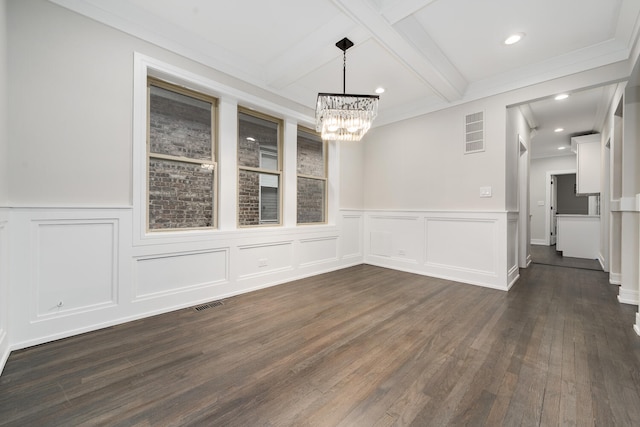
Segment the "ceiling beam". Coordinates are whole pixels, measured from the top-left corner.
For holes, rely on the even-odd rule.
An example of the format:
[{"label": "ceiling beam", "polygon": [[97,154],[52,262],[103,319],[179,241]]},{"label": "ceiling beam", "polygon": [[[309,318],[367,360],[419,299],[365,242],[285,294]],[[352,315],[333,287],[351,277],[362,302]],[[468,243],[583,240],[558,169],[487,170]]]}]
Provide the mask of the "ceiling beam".
[{"label": "ceiling beam", "polygon": [[[461,75],[442,53],[424,31],[415,26],[420,27],[419,23],[407,21],[406,28],[402,27],[408,36],[420,36],[420,47],[408,42],[367,0],[332,0],[335,5],[355,22],[366,28],[374,39],[394,57],[410,70],[426,85],[435,93],[445,100],[451,102],[461,99],[466,89],[466,83]],[[427,57],[424,53],[435,53],[434,57]]]},{"label": "ceiling beam", "polygon": [[380,13],[384,16],[387,21],[392,25],[420,10],[437,0],[398,0],[390,3],[381,9]]}]

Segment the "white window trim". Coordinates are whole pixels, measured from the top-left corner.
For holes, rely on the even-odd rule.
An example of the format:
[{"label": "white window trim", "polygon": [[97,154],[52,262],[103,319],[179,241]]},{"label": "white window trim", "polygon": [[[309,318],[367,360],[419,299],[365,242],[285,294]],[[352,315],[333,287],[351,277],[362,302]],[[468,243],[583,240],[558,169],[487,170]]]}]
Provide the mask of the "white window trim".
[{"label": "white window trim", "polygon": [[[220,137],[226,133],[232,133],[222,128],[227,124],[224,116],[232,106],[236,110],[239,103],[244,107],[253,108],[283,120],[295,130],[297,124],[307,127],[314,127],[314,118],[245,92],[140,53],[134,51],[134,61],[132,147],[133,242],[134,246],[204,240],[221,233],[243,230],[236,227],[236,218],[235,205],[232,212],[224,214],[218,211],[218,230],[197,230],[173,231],[165,233],[147,232],[146,227],[147,208],[146,204],[147,176],[146,170],[147,106],[147,77],[151,76],[218,98],[219,102],[218,132]],[[229,147],[233,152],[226,156],[222,144],[218,144],[217,159],[220,171],[218,177],[219,183],[218,206],[225,195],[221,192],[223,188],[235,191],[232,200],[236,199],[237,188],[229,185],[236,180],[237,166],[230,164],[230,157],[236,157],[237,147]],[[330,183],[338,184],[339,174],[337,166],[338,147],[333,143],[329,143],[327,155],[330,167],[327,178]],[[337,192],[333,190],[334,185],[330,185],[329,194],[328,224],[335,224],[337,216]],[[295,179],[295,164],[291,172],[288,166],[283,165],[283,173]],[[295,227],[295,220],[286,222],[282,225]],[[225,176],[225,170],[230,172],[229,178]],[[291,204],[291,198],[284,200]],[[292,216],[295,218],[295,208]]]}]

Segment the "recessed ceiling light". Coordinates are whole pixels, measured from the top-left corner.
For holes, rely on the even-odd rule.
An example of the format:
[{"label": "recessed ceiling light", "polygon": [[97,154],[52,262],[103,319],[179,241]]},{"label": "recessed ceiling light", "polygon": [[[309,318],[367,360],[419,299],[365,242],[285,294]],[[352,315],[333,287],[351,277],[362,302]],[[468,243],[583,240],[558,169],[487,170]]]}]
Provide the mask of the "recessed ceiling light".
[{"label": "recessed ceiling light", "polygon": [[246,140],[248,141],[255,142],[256,140],[255,138],[251,137],[247,137]]},{"label": "recessed ceiling light", "polygon": [[562,146],[558,147],[558,150],[564,150],[568,147]]},{"label": "recessed ceiling light", "polygon": [[375,89],[375,93],[377,94],[381,94],[385,92],[385,88],[381,87],[379,87]]},{"label": "recessed ceiling light", "polygon": [[560,94],[558,95],[553,99],[558,100],[563,100],[568,98],[570,96],[567,94]]},{"label": "recessed ceiling light", "polygon": [[523,33],[517,33],[511,35],[507,38],[505,39],[504,44],[509,45],[511,45],[519,42],[520,41],[521,41],[525,34]]},{"label": "recessed ceiling light", "polygon": [[553,131],[557,133],[565,131],[563,130],[565,129],[560,127],[558,128],[557,128]]}]

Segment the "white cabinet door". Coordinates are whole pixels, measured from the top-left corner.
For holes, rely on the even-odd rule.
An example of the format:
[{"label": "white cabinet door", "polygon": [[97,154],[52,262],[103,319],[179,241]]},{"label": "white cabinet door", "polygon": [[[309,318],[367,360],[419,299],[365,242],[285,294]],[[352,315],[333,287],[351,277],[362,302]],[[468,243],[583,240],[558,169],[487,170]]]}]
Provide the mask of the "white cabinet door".
[{"label": "white cabinet door", "polygon": [[577,174],[576,181],[577,187],[576,192],[581,195],[594,194],[600,194],[601,151],[600,134],[593,134],[580,137],[576,137],[572,138],[572,146],[575,146],[577,158]]}]

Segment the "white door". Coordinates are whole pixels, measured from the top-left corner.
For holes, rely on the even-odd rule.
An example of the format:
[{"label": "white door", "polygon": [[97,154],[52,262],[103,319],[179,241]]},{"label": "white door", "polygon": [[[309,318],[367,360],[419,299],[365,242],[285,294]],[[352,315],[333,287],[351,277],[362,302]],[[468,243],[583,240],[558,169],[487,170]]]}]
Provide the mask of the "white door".
[{"label": "white door", "polygon": [[557,179],[555,175],[552,175],[550,184],[551,204],[549,213],[551,221],[550,220],[551,227],[550,244],[555,246],[556,242],[557,222],[556,214],[557,208]]}]

